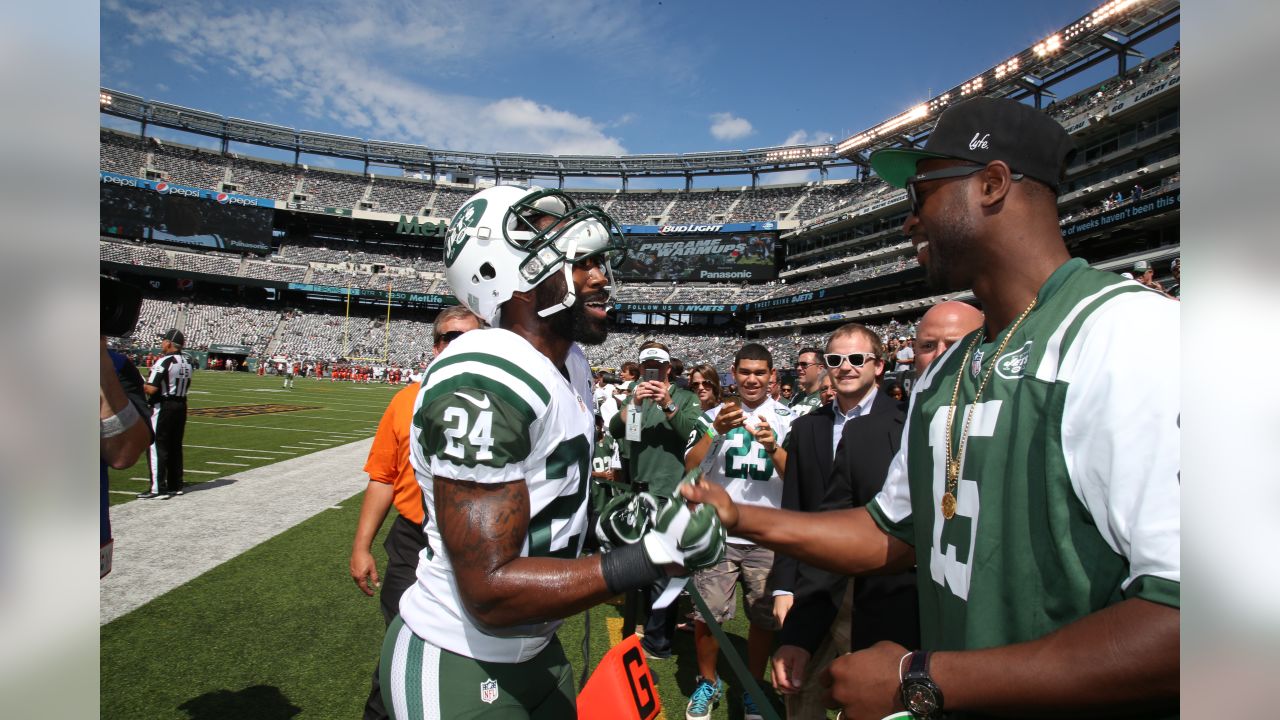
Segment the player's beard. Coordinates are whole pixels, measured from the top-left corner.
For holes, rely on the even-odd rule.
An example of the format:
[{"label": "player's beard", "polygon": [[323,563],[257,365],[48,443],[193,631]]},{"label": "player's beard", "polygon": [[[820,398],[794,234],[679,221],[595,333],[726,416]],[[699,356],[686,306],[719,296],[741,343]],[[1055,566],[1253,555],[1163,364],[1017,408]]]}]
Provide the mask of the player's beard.
[{"label": "player's beard", "polygon": [[928,230],[928,260],[925,266],[927,282],[932,289],[940,291],[955,291],[969,288],[969,281],[963,277],[963,266],[967,256],[976,246],[976,230],[973,218],[961,200],[947,206]]},{"label": "player's beard", "polygon": [[[547,318],[551,331],[562,337],[567,337],[576,342],[592,345],[603,343],[608,333],[607,318],[599,320],[590,317],[586,311],[586,302],[608,302],[610,296],[606,290],[589,294],[579,292],[573,305],[569,308],[560,310]],[[558,279],[552,278],[538,286],[536,290],[537,306],[543,308],[556,304],[562,301],[566,291],[563,276],[558,274]]]}]

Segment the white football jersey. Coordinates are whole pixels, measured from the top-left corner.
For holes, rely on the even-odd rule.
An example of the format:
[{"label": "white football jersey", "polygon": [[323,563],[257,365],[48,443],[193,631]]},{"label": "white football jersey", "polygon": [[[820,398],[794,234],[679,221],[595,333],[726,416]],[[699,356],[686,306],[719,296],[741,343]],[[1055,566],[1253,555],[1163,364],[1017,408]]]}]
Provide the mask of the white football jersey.
[{"label": "white football jersey", "polygon": [[[780,508],[783,481],[766,450],[744,426],[714,438],[702,467],[707,478],[724,486],[732,499],[741,504]],[[746,424],[753,427],[763,418],[773,430],[779,447],[784,444],[795,416],[794,412],[783,404],[766,396],[762,404],[753,410],[742,404]],[[723,408],[723,404],[706,412],[707,422],[713,422]],[[728,542],[747,545],[749,541],[729,536]]]},{"label": "white football jersey", "polygon": [[402,595],[400,610],[406,624],[419,636],[434,645],[477,660],[510,663],[531,659],[549,643],[561,620],[504,628],[484,627],[467,613],[461,600],[450,561],[434,517],[434,476],[489,484],[525,480],[530,498],[530,521],[521,556],[578,557],[587,531],[587,495],[595,430],[589,364],[578,345],[572,345],[567,360],[571,381],[566,379],[551,361],[520,336],[500,328],[471,331],[454,340],[429,368],[416,401],[411,436],[411,461],[423,492],[428,546],[420,553],[416,583]]}]

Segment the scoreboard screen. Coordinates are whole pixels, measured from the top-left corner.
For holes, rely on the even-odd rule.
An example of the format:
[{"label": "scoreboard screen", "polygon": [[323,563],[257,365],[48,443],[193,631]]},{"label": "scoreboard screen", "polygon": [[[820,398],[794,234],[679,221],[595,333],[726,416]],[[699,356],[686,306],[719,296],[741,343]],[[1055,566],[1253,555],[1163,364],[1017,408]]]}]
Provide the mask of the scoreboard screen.
[{"label": "scoreboard screen", "polygon": [[777,231],[749,231],[743,232],[683,234],[679,232],[652,234],[631,234],[627,236],[628,252],[627,261],[615,269],[620,279],[637,281],[758,282],[775,279],[777,272],[774,259],[774,248],[777,238]]},{"label": "scoreboard screen", "polygon": [[239,252],[267,253],[270,249],[274,208],[229,204],[187,195],[177,190],[169,192],[104,183],[100,187],[100,230],[101,234]]}]

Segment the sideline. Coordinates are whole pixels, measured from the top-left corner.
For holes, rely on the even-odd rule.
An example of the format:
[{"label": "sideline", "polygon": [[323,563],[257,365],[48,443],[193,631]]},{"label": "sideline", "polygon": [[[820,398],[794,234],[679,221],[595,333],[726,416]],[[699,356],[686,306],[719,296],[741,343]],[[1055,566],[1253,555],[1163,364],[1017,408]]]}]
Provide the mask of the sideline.
[{"label": "sideline", "polygon": [[180,497],[129,502],[111,508],[112,533],[115,539],[112,572],[100,581],[100,622],[102,626],[284,531],[364,491],[368,477],[361,471],[374,438],[369,438],[230,475],[216,481],[188,486],[188,492]]}]

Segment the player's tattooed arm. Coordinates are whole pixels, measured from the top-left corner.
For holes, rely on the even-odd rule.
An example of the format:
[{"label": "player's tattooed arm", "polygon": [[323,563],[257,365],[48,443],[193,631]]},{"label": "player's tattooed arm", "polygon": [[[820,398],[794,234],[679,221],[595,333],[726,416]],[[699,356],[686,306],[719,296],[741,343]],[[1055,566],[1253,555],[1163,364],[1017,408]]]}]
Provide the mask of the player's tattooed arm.
[{"label": "player's tattooed arm", "polygon": [[495,484],[484,484],[438,477],[434,481],[435,514],[462,599],[470,615],[487,626],[500,627],[552,620],[575,614],[611,597],[601,573],[599,555],[565,559],[520,556],[528,533],[530,510],[528,490],[524,481]]}]

